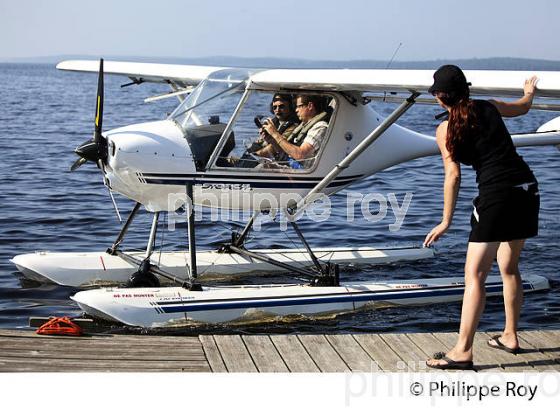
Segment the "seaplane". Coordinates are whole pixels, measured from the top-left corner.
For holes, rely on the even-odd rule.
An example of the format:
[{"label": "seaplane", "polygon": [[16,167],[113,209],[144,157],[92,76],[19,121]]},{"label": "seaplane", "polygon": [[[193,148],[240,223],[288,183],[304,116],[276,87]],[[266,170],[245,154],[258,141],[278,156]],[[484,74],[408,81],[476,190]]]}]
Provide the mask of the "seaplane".
[{"label": "seaplane", "polygon": [[[384,169],[417,158],[439,154],[434,137],[395,124],[415,103],[436,104],[428,92],[434,72],[427,70],[359,69],[254,69],[106,61],[71,60],[57,64],[59,70],[99,74],[93,137],[74,149],[79,159],[70,167],[73,171],[89,161],[99,168],[108,192],[120,194],[135,203],[114,243],[106,251],[73,253],[37,252],[14,256],[12,261],[24,276],[39,281],[82,288],[72,298],[87,315],[128,325],[150,328],[202,323],[234,323],[256,317],[317,316],[349,312],[378,305],[418,305],[461,300],[465,286],[463,277],[385,281],[341,281],[339,266],[346,264],[377,264],[435,257],[432,248],[414,247],[390,248],[311,248],[296,221],[319,197],[333,194]],[[326,132],[313,156],[293,167],[293,162],[260,157],[251,148],[261,137],[256,120],[269,113],[271,101],[278,92],[295,97],[309,94],[321,98]],[[146,83],[168,84],[170,92],[146,99],[152,101],[171,97],[179,99],[178,107],[164,120],[102,130],[105,74],[127,77],[131,86]],[[554,100],[560,98],[560,72],[484,71],[465,71],[473,96],[519,97],[524,79],[537,74],[539,102],[532,108],[560,111]],[[252,216],[241,231],[232,233],[231,241],[214,250],[196,250],[196,206],[243,210]],[[246,239],[258,214],[275,211],[284,213],[302,246],[294,249],[248,249]],[[160,215],[184,211],[188,234],[188,251],[154,252],[161,225]],[[294,274],[294,283],[255,285],[212,285],[211,275],[259,274],[283,270]],[[141,207],[154,215],[145,252],[121,250],[125,235]],[[512,135],[517,147],[560,145],[560,116],[531,133]],[[550,285],[546,277],[530,275],[522,277],[525,292],[547,290]],[[375,101],[398,103],[393,112],[384,119],[371,105]],[[502,289],[500,277],[488,278],[487,295],[499,295]]]}]

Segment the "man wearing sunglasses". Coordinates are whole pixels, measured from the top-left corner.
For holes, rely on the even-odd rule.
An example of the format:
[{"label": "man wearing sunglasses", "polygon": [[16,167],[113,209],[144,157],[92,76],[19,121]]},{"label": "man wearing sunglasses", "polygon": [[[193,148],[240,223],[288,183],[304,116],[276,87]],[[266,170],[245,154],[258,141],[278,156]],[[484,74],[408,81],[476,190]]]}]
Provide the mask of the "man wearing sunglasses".
[{"label": "man wearing sunglasses", "polygon": [[[287,94],[276,93],[270,105],[270,111],[274,116],[271,120],[278,132],[285,138],[289,138],[299,122],[294,110],[292,96]],[[266,133],[261,129],[260,139],[257,142],[257,149],[252,151],[257,155],[272,158],[278,161],[284,161],[288,159],[283,151],[275,149],[273,145],[265,141]]]},{"label": "man wearing sunglasses", "polygon": [[304,94],[296,96],[296,114],[301,122],[293,131],[287,139],[278,129],[270,118],[263,124],[263,128],[267,133],[265,140],[271,144],[277,152],[283,152],[288,156],[289,163],[291,167],[296,169],[309,167],[318,151],[326,132],[328,124],[325,120],[327,114],[324,110],[324,101],[323,97],[316,95],[309,95]]}]

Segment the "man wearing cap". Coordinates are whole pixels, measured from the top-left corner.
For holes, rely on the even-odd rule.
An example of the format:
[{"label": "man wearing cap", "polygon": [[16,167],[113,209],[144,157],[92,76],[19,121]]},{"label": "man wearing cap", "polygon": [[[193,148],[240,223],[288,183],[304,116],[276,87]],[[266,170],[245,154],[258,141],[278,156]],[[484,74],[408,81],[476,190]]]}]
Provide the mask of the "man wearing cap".
[{"label": "man wearing cap", "polygon": [[[291,95],[287,94],[276,93],[273,97],[270,107],[270,112],[275,115],[271,120],[278,131],[285,138],[289,138],[299,122],[294,109]],[[286,160],[284,153],[274,149],[274,146],[265,141],[266,133],[261,129],[260,137],[248,151],[258,156],[272,158],[278,161]]]}]

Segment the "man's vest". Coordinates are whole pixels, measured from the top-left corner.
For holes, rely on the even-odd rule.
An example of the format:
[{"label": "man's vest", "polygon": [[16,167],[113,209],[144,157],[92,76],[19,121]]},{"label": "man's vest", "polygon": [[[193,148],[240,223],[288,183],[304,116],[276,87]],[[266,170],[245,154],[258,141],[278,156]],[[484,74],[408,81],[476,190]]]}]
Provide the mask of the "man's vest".
[{"label": "man's vest", "polygon": [[310,119],[307,123],[303,124],[299,124],[287,138],[288,141],[293,144],[299,146],[301,145],[307,135],[308,131],[317,123],[322,120],[327,116],[327,112],[322,112]]}]

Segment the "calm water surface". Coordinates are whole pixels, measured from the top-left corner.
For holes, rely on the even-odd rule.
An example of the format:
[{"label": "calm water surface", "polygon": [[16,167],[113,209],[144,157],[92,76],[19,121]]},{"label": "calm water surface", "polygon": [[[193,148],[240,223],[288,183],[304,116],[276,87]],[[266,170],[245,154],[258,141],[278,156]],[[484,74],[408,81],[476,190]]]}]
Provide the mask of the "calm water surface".
[{"label": "calm water surface", "polygon": [[[57,72],[52,65],[22,65],[0,64],[0,151],[4,154],[0,166],[0,205],[0,328],[26,328],[29,316],[80,315],[80,310],[69,298],[77,289],[35,283],[22,279],[9,259],[18,254],[39,250],[62,251],[91,251],[104,249],[112,243],[120,228],[98,169],[88,163],[73,174],[68,171],[76,157],[72,149],[92,135],[96,84],[96,75]],[[302,221],[301,227],[312,246],[364,246],[419,245],[429,230],[439,222],[441,216],[443,175],[440,158],[432,156],[397,166],[369,178],[334,196],[332,217],[318,226],[316,222]],[[551,282],[552,290],[526,296],[521,321],[521,329],[560,329],[560,275],[558,267],[560,256],[560,152],[552,147],[519,149],[520,153],[530,165],[540,182],[541,200],[540,235],[528,241],[521,262],[522,272],[547,276]],[[376,309],[322,320],[265,323],[233,327],[221,326],[179,330],[180,333],[216,332],[220,333],[365,332],[457,331],[460,318],[460,303],[421,307]],[[343,272],[343,279],[356,280],[433,278],[462,275],[471,208],[470,201],[477,194],[472,170],[464,168],[463,184],[453,227],[437,246],[437,256],[431,260],[355,269]],[[168,91],[155,85],[120,88],[125,79],[106,77],[104,130],[143,121],[163,119],[176,103],[170,99],[154,104],[143,104],[144,97]],[[407,192],[414,194],[401,230],[392,233],[388,226],[396,221],[391,211],[382,222],[373,223],[360,219],[350,222],[346,220],[346,194],[351,191],[365,194],[369,192],[395,193],[400,203]],[[292,232],[279,232],[278,224],[268,223],[251,240],[250,247],[293,247],[297,241]],[[228,239],[234,224],[201,222],[197,228],[197,246],[209,249]],[[415,106],[401,119],[400,124],[428,134],[434,134],[436,108]],[[507,121],[510,132],[528,132],[555,117],[554,113],[532,112],[528,116]],[[490,298],[480,324],[481,330],[500,330],[504,317],[501,298]],[[134,225],[125,242],[128,248],[144,248],[150,224],[149,215],[142,215]],[[186,235],[182,232],[167,233],[165,249],[180,249]],[[117,198],[121,210],[127,212],[133,205],[128,199]],[[138,329],[115,326],[107,330],[113,332],[138,332]],[[389,105],[379,105],[375,108],[385,115],[394,108]],[[245,278],[243,283],[260,283],[263,279]],[[287,282],[285,274],[268,280]]]}]

